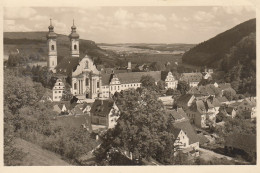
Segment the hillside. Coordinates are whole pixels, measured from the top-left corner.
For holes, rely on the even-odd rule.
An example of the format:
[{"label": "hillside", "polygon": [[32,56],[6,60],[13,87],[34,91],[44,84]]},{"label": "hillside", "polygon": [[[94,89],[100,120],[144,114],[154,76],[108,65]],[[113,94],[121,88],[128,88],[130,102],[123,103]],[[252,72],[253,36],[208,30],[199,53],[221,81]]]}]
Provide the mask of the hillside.
[{"label": "hillside", "polygon": [[41,147],[26,141],[22,139],[16,139],[15,142],[15,147],[16,147],[22,150],[26,155],[23,159],[21,165],[22,166],[68,166],[71,165],[60,158],[62,157],[58,155],[49,151],[42,149]]},{"label": "hillside", "polygon": [[[256,19],[251,19],[232,28],[206,41],[199,44],[184,54],[182,58],[183,63],[196,65],[201,66],[205,66],[217,68],[223,60],[224,59],[226,54],[230,52],[230,49],[243,39],[251,34],[256,32]],[[224,70],[226,69],[221,69]]]},{"label": "hillside", "polygon": [[[47,56],[47,47],[46,40],[47,42],[46,36],[47,32],[4,32],[4,53],[6,57],[13,52],[17,52],[17,48],[23,56],[31,57],[29,59],[37,60],[41,61],[45,61]],[[95,59],[96,63],[99,64],[102,62],[108,66],[114,66],[117,61],[117,55],[110,51],[104,50],[97,46],[94,41],[80,39],[80,50],[81,56],[85,56],[86,54]],[[69,56],[70,52],[70,42],[68,36],[59,34],[57,38],[57,43],[58,61],[61,61],[63,57]]]}]

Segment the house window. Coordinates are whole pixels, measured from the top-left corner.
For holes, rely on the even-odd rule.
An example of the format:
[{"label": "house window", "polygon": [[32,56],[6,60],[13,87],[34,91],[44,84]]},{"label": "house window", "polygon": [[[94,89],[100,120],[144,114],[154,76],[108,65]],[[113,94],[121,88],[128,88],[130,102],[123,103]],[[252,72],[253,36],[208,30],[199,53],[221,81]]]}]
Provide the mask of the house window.
[{"label": "house window", "polygon": [[77,50],[77,45],[75,44],[74,46],[74,50]]},{"label": "house window", "polygon": [[54,92],[57,93],[57,91]]},{"label": "house window", "polygon": [[97,82],[97,88],[99,88],[99,82]]},{"label": "house window", "polygon": [[58,92],[61,93],[61,91]]},{"label": "house window", "polygon": [[115,91],[116,90],[116,86],[114,86]]},{"label": "house window", "polygon": [[85,64],[85,69],[86,69],[90,68],[88,66],[88,61],[86,61]]},{"label": "house window", "polygon": [[54,66],[54,61],[52,61],[52,65]]},{"label": "house window", "polygon": [[119,87],[118,85],[118,89],[119,91]]},{"label": "house window", "polygon": [[87,86],[89,85],[89,81],[88,78],[86,78],[85,83],[86,87]]},{"label": "house window", "polygon": [[59,84],[60,86],[60,83]]},{"label": "house window", "polygon": [[54,50],[55,48],[53,44],[51,47],[51,50]]},{"label": "house window", "polygon": [[57,97],[54,98],[57,99]]},{"label": "house window", "polygon": [[74,83],[74,89],[77,89],[77,83]]}]

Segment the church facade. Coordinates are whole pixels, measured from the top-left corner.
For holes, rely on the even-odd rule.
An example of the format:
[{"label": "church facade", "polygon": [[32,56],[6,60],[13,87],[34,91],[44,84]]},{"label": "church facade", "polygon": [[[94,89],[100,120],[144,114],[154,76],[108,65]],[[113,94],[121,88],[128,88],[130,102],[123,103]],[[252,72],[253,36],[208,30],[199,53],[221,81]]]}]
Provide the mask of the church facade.
[{"label": "church facade", "polygon": [[[49,70],[58,75],[62,75],[69,79],[71,87],[71,93],[79,99],[82,100],[89,99],[102,98],[107,99],[112,97],[114,93],[131,88],[135,89],[141,86],[141,82],[140,81],[142,76],[150,75],[154,78],[156,83],[162,80],[165,81],[166,89],[170,88],[175,89],[177,86],[178,81],[174,77],[171,72],[152,71],[148,72],[136,72],[112,73],[108,74],[98,70],[92,59],[85,55],[84,57],[80,57],[79,46],[79,35],[76,31],[76,27],[73,20],[73,25],[71,28],[71,32],[69,36],[70,40],[70,54],[68,57],[64,57],[61,62],[57,62],[57,49],[56,42],[57,36],[54,31],[54,28],[51,23],[49,27],[49,31],[47,35],[48,53],[48,58],[47,62]],[[64,91],[59,91],[62,93]],[[58,101],[59,96],[57,96]]]}]

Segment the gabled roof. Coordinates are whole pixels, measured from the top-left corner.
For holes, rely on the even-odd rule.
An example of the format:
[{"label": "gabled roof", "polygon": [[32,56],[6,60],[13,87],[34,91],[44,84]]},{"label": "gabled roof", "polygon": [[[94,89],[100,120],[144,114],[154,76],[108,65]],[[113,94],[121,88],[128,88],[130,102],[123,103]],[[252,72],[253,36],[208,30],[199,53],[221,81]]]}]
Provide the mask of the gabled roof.
[{"label": "gabled roof", "polygon": [[207,110],[206,109],[204,102],[202,100],[198,100],[198,102],[197,100],[195,104],[196,104],[197,111],[201,113],[203,113]]},{"label": "gabled roof", "polygon": [[226,146],[230,146],[239,149],[241,149],[247,152],[256,152],[256,135],[242,134],[235,133],[230,135],[225,138],[225,144]]},{"label": "gabled roof", "polygon": [[142,76],[147,76],[147,75],[151,76],[156,80],[154,81],[159,82],[161,79],[161,71],[151,71],[149,72],[139,72],[123,73],[117,73],[117,76],[119,80],[122,83],[120,84],[136,83],[140,83]]},{"label": "gabled roof", "polygon": [[210,96],[212,97],[208,97],[207,100],[208,101],[215,107],[220,107],[221,105],[218,99],[214,97]]},{"label": "gabled roof", "polygon": [[256,106],[256,100],[255,99],[247,98],[245,99],[244,100],[242,103],[247,103],[249,106],[254,107]]},{"label": "gabled roof", "polygon": [[61,63],[60,61],[56,67],[56,71],[57,73],[71,76],[72,75],[72,71],[75,71],[77,66],[81,60],[83,58],[73,57],[65,57],[61,60],[63,61]]},{"label": "gabled roof", "polygon": [[180,80],[188,82],[200,82],[202,78],[203,77],[201,73],[182,73],[182,75],[180,79]]},{"label": "gabled roof", "polygon": [[172,116],[175,121],[177,121],[185,118],[180,114],[174,109],[175,110],[166,110],[167,113],[171,116]]},{"label": "gabled roof", "polygon": [[187,104],[190,99],[191,99],[193,95],[191,94],[186,94],[182,95],[178,98],[177,103],[180,104]]},{"label": "gabled roof", "polygon": [[109,113],[114,104],[114,101],[110,99],[106,100],[100,100],[96,99],[94,103],[93,103],[91,108],[90,113],[94,114],[95,116],[99,116],[106,117]]},{"label": "gabled roof", "polygon": [[218,92],[219,91],[220,93],[220,89],[215,87],[214,85],[210,84],[203,86],[192,87],[188,92],[188,93],[193,94],[200,94],[206,96],[212,95],[216,95]]},{"label": "gabled roof", "polygon": [[109,85],[110,83],[111,77],[112,79],[112,74],[108,74],[102,73],[101,75],[102,81],[102,85]]},{"label": "gabled roof", "polygon": [[217,98],[220,103],[227,102],[228,101],[226,97],[224,96],[220,97],[217,97]]},{"label": "gabled roof", "polygon": [[77,115],[81,115],[84,114],[82,110],[78,107],[77,106],[75,107],[71,110],[71,114]]},{"label": "gabled roof", "polygon": [[165,80],[168,75],[169,71],[162,71],[161,74],[161,80],[165,81]]},{"label": "gabled roof", "polygon": [[186,120],[186,121],[175,122],[173,125],[175,129],[180,129],[185,132],[189,139],[189,144],[193,144],[194,143],[199,142],[199,139],[197,135],[189,121],[190,120]]},{"label": "gabled roof", "polygon": [[210,79],[206,79],[202,78],[198,85],[199,86],[204,86],[209,84],[213,84],[216,82],[214,80]]}]

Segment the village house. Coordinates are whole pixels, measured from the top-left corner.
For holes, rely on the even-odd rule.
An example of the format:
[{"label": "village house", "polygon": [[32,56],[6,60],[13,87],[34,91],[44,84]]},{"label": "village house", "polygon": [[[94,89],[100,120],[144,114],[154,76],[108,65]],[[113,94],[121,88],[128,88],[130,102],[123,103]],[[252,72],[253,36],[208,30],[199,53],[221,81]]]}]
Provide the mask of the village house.
[{"label": "village house", "polygon": [[198,127],[203,128],[207,128],[210,126],[214,126],[216,122],[216,116],[218,113],[219,112],[220,104],[217,100],[216,98],[214,101],[214,98],[209,98],[205,101],[206,100],[200,100],[194,101],[190,107],[186,110],[186,112],[190,120],[190,122],[194,124]]},{"label": "village house", "polygon": [[55,83],[53,88],[52,91],[52,99],[55,103],[56,102],[62,101],[61,100],[64,93],[65,87],[64,81],[63,83],[62,79],[57,79],[56,83]]},{"label": "village house", "polygon": [[212,78],[213,70],[214,69],[207,69],[207,67],[203,73],[202,71],[203,79],[207,79]]},{"label": "village house", "polygon": [[188,83],[190,87],[193,87],[198,86],[199,83],[203,77],[201,73],[182,73],[182,74],[179,80],[182,81],[184,81]]},{"label": "village house", "polygon": [[189,154],[189,155],[198,156],[198,154],[199,154],[197,150],[199,147],[199,139],[195,131],[191,125],[187,116],[185,112],[181,109],[176,109],[178,110],[167,110],[167,113],[171,116],[173,117],[173,133],[176,139],[174,143],[175,151],[177,152],[181,151],[181,152]]},{"label": "village house", "polygon": [[102,100],[96,99],[94,103],[92,104],[90,112],[91,120],[91,125],[93,130],[100,129],[105,129],[114,128],[117,122],[117,120],[119,117],[119,110],[117,106],[114,101],[110,99],[104,100]]},{"label": "village house", "polygon": [[48,102],[53,102],[53,97],[52,90],[46,88],[46,92],[45,92],[40,100],[40,102],[45,102],[50,101]]},{"label": "village house", "polygon": [[175,79],[173,75],[169,70],[169,72],[167,71],[162,71],[161,74],[161,80],[164,81],[165,81],[166,89],[175,89],[177,88],[178,80]]},{"label": "village house", "polygon": [[220,89],[213,84],[209,84],[205,85],[202,85],[190,88],[190,90],[186,93],[193,94],[200,94],[204,96],[205,96],[205,98],[209,97],[210,96],[216,97],[217,96],[221,96],[222,94]]},{"label": "village house", "polygon": [[189,108],[192,104],[193,102],[196,98],[193,94],[184,94],[186,95],[181,95],[176,102],[177,106],[177,107],[182,108],[185,110]]},{"label": "village house", "polygon": [[239,113],[243,113],[248,115],[245,117],[251,119],[256,118],[256,99],[251,97],[249,98],[244,99],[239,105],[238,104],[237,110]]}]

